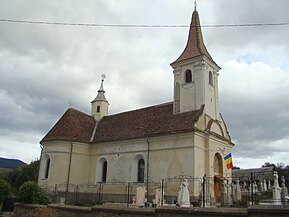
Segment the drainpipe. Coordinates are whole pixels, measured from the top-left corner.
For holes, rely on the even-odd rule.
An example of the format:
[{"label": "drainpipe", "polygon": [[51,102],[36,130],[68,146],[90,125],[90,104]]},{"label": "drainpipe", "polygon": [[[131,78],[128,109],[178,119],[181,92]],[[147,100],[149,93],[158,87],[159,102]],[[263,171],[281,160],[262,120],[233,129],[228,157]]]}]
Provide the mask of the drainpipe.
[{"label": "drainpipe", "polygon": [[149,174],[149,161],[150,147],[149,137],[147,137],[147,160],[146,175],[146,180],[147,178],[146,187],[147,189],[146,196],[148,200],[148,195],[149,193],[148,188]]},{"label": "drainpipe", "polygon": [[72,140],[71,139],[70,150],[70,157],[69,162],[68,173],[67,180],[66,191],[66,195],[65,202],[67,199],[68,194],[70,179],[71,166],[72,158],[73,144]]},{"label": "drainpipe", "polygon": [[43,150],[43,146],[40,142],[41,154],[40,152],[39,164],[38,179],[37,183],[39,186],[40,183],[39,182],[42,176],[42,171],[40,171],[42,162],[41,162]]}]

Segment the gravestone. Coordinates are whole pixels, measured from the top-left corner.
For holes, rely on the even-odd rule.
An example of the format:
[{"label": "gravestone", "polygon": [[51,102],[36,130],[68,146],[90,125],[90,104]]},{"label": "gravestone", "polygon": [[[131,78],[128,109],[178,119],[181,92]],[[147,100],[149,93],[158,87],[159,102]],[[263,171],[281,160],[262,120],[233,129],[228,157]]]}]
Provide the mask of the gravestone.
[{"label": "gravestone", "polygon": [[225,181],[223,180],[221,183],[221,192],[220,201],[222,206],[227,206],[228,203],[227,188]]},{"label": "gravestone", "polygon": [[283,204],[281,202],[281,188],[279,186],[278,179],[278,175],[276,170],[274,173],[274,184],[272,188],[270,189],[272,189],[273,197],[273,201],[274,205],[279,205]]},{"label": "gravestone", "polygon": [[145,194],[146,192],[145,187],[137,187],[136,190],[136,200],[135,204],[138,206],[144,206],[145,204]]},{"label": "gravestone", "polygon": [[241,189],[239,181],[239,179],[236,179],[236,183],[234,187],[233,196],[233,202],[238,203],[240,202],[242,198]]},{"label": "gravestone", "polygon": [[177,204],[181,207],[190,207],[190,196],[188,186],[189,184],[187,179],[185,179],[185,181],[180,185],[180,189],[178,193],[177,198],[178,199]]},{"label": "gravestone", "polygon": [[269,181],[268,179],[268,190],[272,190],[271,187],[272,189],[271,183],[270,179]]},{"label": "gravestone", "polygon": [[162,198],[161,189],[156,189],[154,203],[155,205],[160,206],[162,202]]},{"label": "gravestone", "polygon": [[260,188],[260,192],[263,193],[264,191],[264,182],[261,180],[259,183]]},{"label": "gravestone", "polygon": [[263,189],[265,193],[268,189],[267,186],[267,181],[265,179],[263,182]]},{"label": "gravestone", "polygon": [[288,198],[288,189],[285,185],[285,179],[283,175],[281,178],[281,199],[283,204],[286,205],[287,205],[288,201],[287,196]]}]

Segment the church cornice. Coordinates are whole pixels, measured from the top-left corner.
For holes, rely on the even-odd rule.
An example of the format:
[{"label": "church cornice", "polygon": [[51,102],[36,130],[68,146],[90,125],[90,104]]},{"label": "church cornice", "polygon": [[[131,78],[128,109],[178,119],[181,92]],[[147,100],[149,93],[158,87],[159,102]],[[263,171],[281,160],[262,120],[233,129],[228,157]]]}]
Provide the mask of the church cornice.
[{"label": "church cornice", "polygon": [[185,66],[188,66],[193,65],[194,68],[199,69],[197,68],[207,67],[211,67],[217,71],[218,71],[222,68],[221,67],[207,57],[203,55],[202,55],[192,58],[179,62],[171,64],[171,65],[174,69],[178,70],[177,68]]}]

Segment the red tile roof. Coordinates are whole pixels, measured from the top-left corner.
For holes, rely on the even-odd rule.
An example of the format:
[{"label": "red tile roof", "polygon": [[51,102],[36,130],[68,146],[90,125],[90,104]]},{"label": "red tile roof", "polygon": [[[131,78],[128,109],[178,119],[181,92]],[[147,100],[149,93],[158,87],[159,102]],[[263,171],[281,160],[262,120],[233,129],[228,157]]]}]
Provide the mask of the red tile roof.
[{"label": "red tile roof", "polygon": [[41,141],[41,142],[57,140],[71,141],[88,142],[89,142],[95,126],[95,121],[93,117],[72,108],[69,108],[58,121],[53,127]]},{"label": "red tile roof", "polygon": [[192,16],[187,44],[183,52],[177,60],[170,64],[172,65],[179,62],[196,57],[201,56],[205,56],[209,58],[210,60],[214,62],[212,58],[206,48],[204,43],[200,24],[199,15],[197,11],[194,11],[192,15]]},{"label": "red tile roof", "polygon": [[173,114],[173,103],[166,103],[168,104],[163,104],[149,107],[141,109],[103,117],[99,123],[94,138],[93,142],[119,140],[126,139],[139,138],[160,135],[165,134],[169,134],[186,131],[190,131],[194,130],[194,124],[198,119],[202,112],[200,110],[189,112],[177,114]]},{"label": "red tile roof", "polygon": [[[153,136],[193,131],[195,123],[203,111],[203,107],[199,110],[177,114],[173,114],[173,103],[163,104],[117,114],[103,117],[99,122],[92,142],[102,142],[122,140],[137,138],[141,138]],[[70,141],[70,140],[82,142],[89,142],[93,133],[96,124],[92,116],[85,114],[74,109],[68,109],[65,113],[55,125],[42,140],[41,142],[56,140],[65,140]]]}]

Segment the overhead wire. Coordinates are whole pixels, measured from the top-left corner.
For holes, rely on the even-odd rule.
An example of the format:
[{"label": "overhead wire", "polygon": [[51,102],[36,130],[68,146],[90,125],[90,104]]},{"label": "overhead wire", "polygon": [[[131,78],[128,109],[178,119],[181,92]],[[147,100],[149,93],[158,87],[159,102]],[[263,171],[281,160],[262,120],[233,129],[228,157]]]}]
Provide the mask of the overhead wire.
[{"label": "overhead wire", "polygon": [[[0,18],[0,22],[18,23],[25,24],[51,25],[70,26],[76,26],[95,27],[99,27],[120,28],[186,28],[190,26],[188,25],[163,25],[141,24],[108,24],[86,23],[78,23],[58,22],[36,21],[22,20],[8,19],[4,19]],[[283,22],[279,23],[261,23],[233,24],[216,24],[200,25],[200,27],[205,28],[210,28],[231,27],[251,27],[272,26],[284,26],[289,25],[289,22]]]}]

